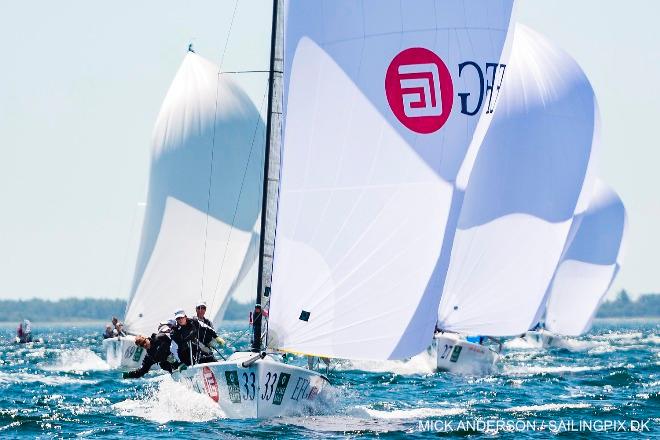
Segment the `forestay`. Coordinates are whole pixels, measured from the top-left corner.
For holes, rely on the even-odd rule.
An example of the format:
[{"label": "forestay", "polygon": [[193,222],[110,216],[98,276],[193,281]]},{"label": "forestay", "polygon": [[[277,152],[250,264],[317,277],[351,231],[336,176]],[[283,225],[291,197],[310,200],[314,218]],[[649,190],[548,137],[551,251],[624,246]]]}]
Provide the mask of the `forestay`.
[{"label": "forestay", "polygon": [[342,358],[371,359],[404,358],[424,350],[432,337],[438,303],[446,271],[449,247],[461,198],[455,196],[455,180],[479,122],[491,117],[505,68],[500,64],[513,1],[473,0],[446,2],[427,1],[337,0],[318,2],[294,0],[288,2],[285,18],[284,75],[284,125],[280,192],[269,323],[268,346],[284,350]]},{"label": "forestay", "polygon": [[553,280],[547,305],[545,323],[547,329],[557,334],[575,336],[585,333],[590,329],[593,318],[599,305],[617,274],[622,262],[624,243],[627,227],[626,212],[622,201],[611,188],[599,181],[596,186],[588,210],[576,219],[577,231],[560,262]]},{"label": "forestay", "polygon": [[247,276],[256,277],[256,270],[249,270],[255,257],[253,233],[260,211],[264,132],[264,125],[257,109],[236,83],[219,74],[218,67],[190,51],[181,65],[162,105],[154,130],[147,206],[132,291],[126,314],[126,324],[129,332],[148,334],[154,332],[159,321],[171,318],[175,309],[183,307],[192,315],[196,300],[203,299],[208,303],[207,317],[212,319],[218,315],[227,297],[238,289],[247,288],[254,292],[256,281],[246,280]]},{"label": "forestay", "polygon": [[497,108],[470,175],[455,237],[447,279],[438,312],[438,326],[444,330],[470,334],[505,336],[526,332],[539,307],[558,263],[575,213],[585,210],[591,186],[585,183],[595,134],[596,106],[593,91],[584,73],[570,56],[533,31],[518,24],[515,31],[511,58],[507,68],[506,81]]}]

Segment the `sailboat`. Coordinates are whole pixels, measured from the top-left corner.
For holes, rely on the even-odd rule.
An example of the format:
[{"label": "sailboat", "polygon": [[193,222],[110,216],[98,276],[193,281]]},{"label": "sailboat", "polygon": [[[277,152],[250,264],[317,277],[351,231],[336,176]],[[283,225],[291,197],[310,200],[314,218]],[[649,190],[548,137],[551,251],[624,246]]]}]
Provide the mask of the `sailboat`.
[{"label": "sailboat", "polygon": [[229,417],[268,417],[300,410],[325,394],[329,383],[320,373],[278,361],[281,353],[348,359],[403,359],[424,351],[433,332],[440,294],[447,268],[451,240],[462,199],[455,186],[459,171],[489,124],[505,67],[500,65],[513,1],[404,2],[394,1],[360,2],[345,0],[323,4],[294,0],[282,4],[276,0],[273,9],[271,56],[258,283],[251,352],[236,352],[226,361],[192,366],[177,376],[195,390],[209,395]]},{"label": "sailboat", "polygon": [[492,338],[519,335],[527,330],[542,301],[560,257],[575,215],[585,209],[591,189],[588,171],[591,163],[593,139],[596,134],[597,108],[593,91],[586,76],[571,57],[531,29],[519,24],[515,28],[511,57],[507,66],[506,81],[491,123],[481,145],[468,181],[452,250],[447,279],[438,310],[437,330],[432,347],[438,369],[467,374],[489,373],[499,356],[500,343]]},{"label": "sailboat", "polygon": [[127,306],[124,323],[128,336],[103,340],[107,361],[111,366],[131,369],[139,367],[146,351],[134,344],[134,335],[140,334],[148,336],[157,331],[160,322],[172,319],[175,310],[183,307],[193,317],[195,301],[204,300],[207,304],[207,317],[217,324],[230,297],[255,289],[257,275],[249,272],[257,254],[254,250],[259,235],[255,231],[261,208],[261,180],[265,128],[260,113],[236,82],[226,76],[218,77],[219,67],[190,50],[185,57],[164,100],[154,128],[148,198],[131,294]]},{"label": "sailboat", "polygon": [[527,332],[523,337],[542,347],[563,346],[561,336],[579,336],[589,331],[594,317],[599,306],[619,271],[623,260],[627,227],[626,210],[619,196],[602,181],[597,181],[588,209],[576,219],[569,243],[557,268],[547,296],[542,306],[544,318],[534,331]]}]

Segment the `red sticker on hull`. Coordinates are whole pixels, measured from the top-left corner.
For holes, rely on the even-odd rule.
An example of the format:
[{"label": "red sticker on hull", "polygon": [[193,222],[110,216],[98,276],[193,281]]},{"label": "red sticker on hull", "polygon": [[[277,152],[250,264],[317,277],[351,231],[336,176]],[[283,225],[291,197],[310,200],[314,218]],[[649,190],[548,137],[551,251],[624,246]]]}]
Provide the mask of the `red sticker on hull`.
[{"label": "red sticker on hull", "polygon": [[215,402],[219,402],[219,397],[218,384],[214,375],[211,369],[207,367],[203,367],[202,371],[202,375],[205,389],[207,393]]}]

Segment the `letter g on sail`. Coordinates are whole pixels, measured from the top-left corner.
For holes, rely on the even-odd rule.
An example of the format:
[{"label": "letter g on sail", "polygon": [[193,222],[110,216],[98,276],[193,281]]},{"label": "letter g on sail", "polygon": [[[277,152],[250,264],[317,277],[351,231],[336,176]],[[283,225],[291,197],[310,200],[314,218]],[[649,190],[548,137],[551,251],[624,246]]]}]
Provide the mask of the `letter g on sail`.
[{"label": "letter g on sail", "polygon": [[433,52],[424,48],[409,48],[396,55],[388,67],[385,79],[385,87],[387,99],[391,110],[400,122],[409,129],[417,133],[428,134],[439,130],[446,122],[450,114],[453,102],[453,86],[451,76],[444,62]]}]

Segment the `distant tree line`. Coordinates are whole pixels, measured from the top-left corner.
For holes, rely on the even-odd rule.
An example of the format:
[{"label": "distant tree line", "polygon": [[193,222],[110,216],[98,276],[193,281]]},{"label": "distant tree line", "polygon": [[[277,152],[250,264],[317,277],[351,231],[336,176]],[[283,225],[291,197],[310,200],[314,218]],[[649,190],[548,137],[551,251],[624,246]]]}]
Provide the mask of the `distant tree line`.
[{"label": "distant tree line", "polygon": [[2,312],[1,321],[19,321],[23,319],[29,319],[36,322],[53,322],[67,320],[83,321],[88,320],[109,320],[114,316],[122,317],[125,311],[126,301],[121,299],[97,299],[87,298],[83,299],[70,298],[53,301],[40,299],[18,300],[0,300],[0,308]]},{"label": "distant tree line", "polygon": [[[126,307],[126,301],[122,299],[98,299],[88,298],[82,299],[71,298],[54,301],[40,299],[18,300],[0,300],[0,309],[2,313],[0,321],[18,322],[24,319],[28,319],[35,322],[80,321],[91,320],[110,320],[114,315],[123,320]],[[232,320],[247,321],[250,313],[254,307],[253,303],[242,304],[231,299],[224,315],[224,320]]]},{"label": "distant tree line", "polygon": [[596,316],[600,318],[619,317],[660,317],[660,294],[642,294],[636,301],[631,300],[627,292],[623,290],[618,293],[616,299],[609,301],[603,303],[598,311]]},{"label": "distant tree line", "polygon": [[[22,300],[0,300],[0,309],[2,313],[0,320],[17,322],[23,319],[29,319],[36,322],[51,322],[73,320],[77,321],[92,320],[110,320],[114,315],[122,319],[126,308],[126,301],[122,299],[96,299],[88,298],[82,299],[71,298],[54,301],[38,299]],[[627,292],[623,289],[614,300],[604,302],[597,313],[597,317],[601,318],[618,317],[660,317],[660,294],[643,294],[636,301],[631,300]],[[225,320],[247,321],[249,314],[254,308],[252,303],[243,304],[231,299],[224,316]]]}]

